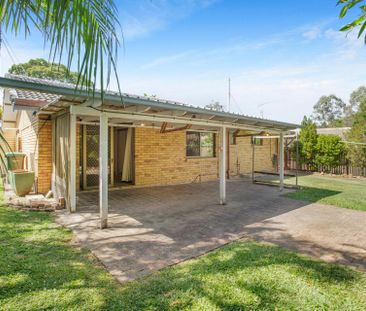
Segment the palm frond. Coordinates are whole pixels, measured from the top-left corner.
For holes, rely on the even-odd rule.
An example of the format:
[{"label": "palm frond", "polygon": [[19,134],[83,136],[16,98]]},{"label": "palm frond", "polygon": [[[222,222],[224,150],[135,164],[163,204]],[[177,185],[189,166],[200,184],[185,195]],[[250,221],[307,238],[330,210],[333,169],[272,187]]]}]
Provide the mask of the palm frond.
[{"label": "palm frond", "polygon": [[[99,82],[103,95],[104,85],[108,85],[113,72],[120,88],[116,66],[117,49],[120,44],[118,37],[121,29],[118,19],[118,12],[113,0],[12,0],[0,0],[0,25],[5,31],[9,31],[16,35],[23,30],[26,36],[30,34],[31,30],[36,29],[41,32],[46,43],[50,48],[50,60],[60,62],[65,58],[68,70],[74,63],[79,74],[77,86],[88,89],[94,94],[96,86]],[[88,81],[93,81],[92,85],[88,85]],[[107,68],[103,67],[108,64]]]}]

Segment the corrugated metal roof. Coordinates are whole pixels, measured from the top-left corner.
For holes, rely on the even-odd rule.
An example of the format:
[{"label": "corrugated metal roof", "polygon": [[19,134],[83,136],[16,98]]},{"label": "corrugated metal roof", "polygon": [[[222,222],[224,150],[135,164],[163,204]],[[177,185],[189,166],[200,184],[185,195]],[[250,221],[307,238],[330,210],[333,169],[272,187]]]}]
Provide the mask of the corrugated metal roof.
[{"label": "corrugated metal roof", "polygon": [[[204,119],[213,118],[217,121],[253,125],[266,128],[275,128],[281,130],[290,130],[299,127],[297,124],[277,121],[228,112],[222,112],[186,104],[174,101],[151,97],[142,96],[112,91],[106,91],[104,95],[105,103],[110,107],[124,109],[124,108],[138,105],[149,108],[153,111],[179,111],[187,113],[194,114],[194,119],[200,116]],[[77,89],[75,85],[61,82],[8,74],[4,78],[0,78],[0,86],[16,89],[16,91],[27,90],[22,93],[24,96],[35,97],[40,96],[44,99],[48,98],[49,104],[41,107],[47,110],[49,106],[51,111],[55,111],[65,108],[65,105],[58,105],[57,102],[66,100],[70,105],[86,101],[91,98],[91,92],[84,89]],[[100,98],[100,91],[96,91],[95,96]],[[37,95],[33,93],[41,93],[47,95]],[[57,98],[53,102],[51,98]],[[74,99],[75,103],[72,103]]]}]

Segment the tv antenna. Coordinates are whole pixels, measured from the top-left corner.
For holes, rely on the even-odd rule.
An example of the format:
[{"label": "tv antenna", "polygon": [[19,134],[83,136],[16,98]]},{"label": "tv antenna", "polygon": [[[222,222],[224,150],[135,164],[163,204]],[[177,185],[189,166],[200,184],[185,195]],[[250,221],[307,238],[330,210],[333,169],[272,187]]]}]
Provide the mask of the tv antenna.
[{"label": "tv antenna", "polygon": [[257,108],[260,109],[259,113],[261,118],[264,118],[264,111],[263,107],[266,105],[270,104],[270,102],[268,101],[257,105]]},{"label": "tv antenna", "polygon": [[231,79],[229,76],[228,83],[228,112],[230,112],[231,100]]}]

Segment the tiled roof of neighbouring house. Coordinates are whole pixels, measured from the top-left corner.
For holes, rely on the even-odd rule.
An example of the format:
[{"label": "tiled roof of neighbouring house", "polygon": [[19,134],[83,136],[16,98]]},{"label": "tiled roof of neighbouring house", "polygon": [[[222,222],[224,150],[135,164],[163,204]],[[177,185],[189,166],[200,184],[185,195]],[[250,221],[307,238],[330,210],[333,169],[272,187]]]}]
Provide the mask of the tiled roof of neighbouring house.
[{"label": "tiled roof of neighbouring house", "polygon": [[[45,105],[56,101],[60,99],[61,95],[40,92],[20,89],[10,89],[9,96],[15,110],[23,107],[36,108],[40,108]],[[19,80],[27,82],[32,80],[35,78],[30,78],[28,77],[9,74],[4,75],[10,78]],[[38,79],[42,81],[44,80]]]},{"label": "tiled roof of neighbouring house", "polygon": [[349,127],[342,127],[338,128],[318,128],[317,131],[318,134],[329,135],[335,135],[340,137],[343,139],[344,139],[347,133],[351,128]]},{"label": "tiled roof of neighbouring house", "polygon": [[23,101],[23,105],[26,101],[29,101],[29,106],[31,106],[32,102],[37,103],[42,103],[47,104],[58,100],[61,96],[53,94],[43,93],[25,90],[17,89],[13,89],[10,94],[10,99],[15,101],[18,103]]}]

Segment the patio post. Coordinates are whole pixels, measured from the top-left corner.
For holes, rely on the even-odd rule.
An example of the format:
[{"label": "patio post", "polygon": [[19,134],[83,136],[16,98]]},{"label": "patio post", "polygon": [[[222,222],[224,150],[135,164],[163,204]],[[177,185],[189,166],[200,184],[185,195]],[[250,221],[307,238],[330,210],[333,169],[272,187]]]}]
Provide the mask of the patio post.
[{"label": "patio post", "polygon": [[76,115],[72,113],[70,115],[70,128],[69,132],[70,138],[69,154],[70,164],[69,171],[70,169],[70,187],[69,191],[70,207],[70,212],[75,212],[76,210]]},{"label": "patio post", "polygon": [[281,132],[279,138],[280,149],[279,152],[279,169],[280,187],[280,191],[283,191],[284,187],[284,148],[284,136],[283,132]]},{"label": "patio post", "polygon": [[220,146],[220,165],[219,169],[220,183],[220,204],[225,206],[226,202],[226,169],[227,141],[226,137],[227,133],[226,127],[224,125],[221,129],[220,138],[221,141]]},{"label": "patio post", "polygon": [[100,125],[99,146],[100,150],[99,151],[99,195],[100,217],[100,228],[102,229],[107,228],[108,224],[108,118],[106,113],[102,112],[100,116]]}]

